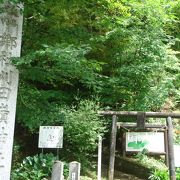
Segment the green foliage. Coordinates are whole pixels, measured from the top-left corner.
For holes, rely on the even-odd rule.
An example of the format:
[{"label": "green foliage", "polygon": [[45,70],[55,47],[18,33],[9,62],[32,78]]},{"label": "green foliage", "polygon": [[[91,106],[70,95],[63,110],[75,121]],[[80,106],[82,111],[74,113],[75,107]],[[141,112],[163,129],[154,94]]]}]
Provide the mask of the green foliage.
[{"label": "green foliage", "polygon": [[180,180],[180,168],[176,168],[176,179],[179,180]]},{"label": "green foliage", "polygon": [[155,158],[151,158],[146,155],[147,152],[145,151],[141,151],[143,152],[139,152],[135,157],[138,161],[139,162],[145,166],[152,170],[152,172],[148,179],[153,180],[168,180],[169,178],[168,174],[168,170],[164,163],[163,163],[158,160],[153,159]]},{"label": "green foliage", "polygon": [[[108,76],[105,80],[103,88],[101,92],[103,96],[103,102],[110,105],[115,104],[121,109],[152,110],[157,111],[164,103],[174,87],[173,83],[173,79],[170,74],[166,70],[166,65],[172,62],[172,58],[175,62],[176,58],[168,53],[169,44],[164,42],[170,42],[163,29],[163,25],[166,21],[167,15],[165,9],[152,2],[147,1],[147,3],[130,3],[132,14],[118,26],[105,34],[105,35],[95,39],[95,46],[101,47],[103,52],[101,56],[103,55],[104,59],[107,64],[102,72]],[[110,99],[108,95],[111,90],[112,96]],[[155,16],[151,14],[158,14],[160,17]],[[103,47],[99,44],[103,42]],[[95,49],[96,53],[100,53]]]},{"label": "green foliage", "polygon": [[[74,97],[79,96],[83,99],[88,99],[92,96],[98,96],[102,107],[108,107],[119,110],[141,110],[146,111],[150,110],[157,111],[161,109],[169,97],[175,97],[174,100],[178,104],[179,92],[179,59],[174,55],[177,53],[170,48],[176,44],[176,40],[173,36],[173,32],[178,32],[176,23],[178,18],[177,1],[157,1],[147,0],[142,2],[133,0],[119,2],[112,0],[107,0],[99,1],[95,0],[81,1],[46,1],[24,0],[25,7],[24,12],[24,28],[22,54],[22,58],[14,60],[14,64],[18,67],[21,75],[20,87],[18,101],[17,120],[31,129],[42,123],[55,121],[57,117],[57,107],[63,104],[69,105],[73,103],[77,103]],[[50,118],[45,114],[51,114]]]},{"label": "green foliage", "polygon": [[[155,159],[152,157],[146,156],[147,152],[148,151],[144,150],[143,151],[138,153],[135,157],[137,161],[143,165],[151,170],[151,174],[148,179],[153,180],[169,180],[169,172],[168,168],[164,163],[162,160],[163,159]],[[176,168],[176,179],[179,180],[180,180],[180,173],[179,168]]]},{"label": "green foliage", "polygon": [[12,175],[12,179],[15,180],[25,180],[23,179],[30,180],[38,180],[40,179],[49,177],[51,175],[51,171],[53,164],[55,160],[55,158],[53,154],[38,154],[40,155],[30,156],[26,157],[17,169],[13,170]]},{"label": "green foliage", "polygon": [[64,129],[64,146],[62,152],[62,158],[65,158],[66,162],[68,160],[73,160],[82,163],[82,168],[85,169],[87,168],[90,162],[88,161],[93,158],[93,154],[97,146],[98,135],[102,135],[105,131],[105,123],[101,120],[99,118],[97,114],[98,107],[94,102],[90,101],[81,101],[78,107],[63,109],[61,113],[64,113],[65,119],[63,123]]},{"label": "green foliage", "polygon": [[[149,178],[151,180],[169,180],[169,175],[168,170],[156,169],[153,171],[152,172],[152,173]],[[180,180],[180,173],[178,167],[176,170],[176,180]]]},{"label": "green foliage", "polygon": [[161,170],[155,169],[157,170],[154,170],[152,174],[149,178],[151,180],[169,180],[169,176],[167,170]]},{"label": "green foliage", "polygon": [[147,153],[145,149],[143,152],[139,152],[135,157],[137,160],[139,162],[148,168],[152,169],[153,170],[158,170],[167,171],[167,168],[165,164],[161,160],[157,160],[152,157],[150,157],[147,155],[145,154]]},{"label": "green foliage", "polygon": [[94,60],[90,61],[86,59],[85,55],[89,52],[90,48],[86,46],[77,47],[64,45],[58,46],[54,47],[50,47],[46,46],[43,50],[36,51],[36,52],[23,57],[20,59],[14,59],[13,63],[14,62],[17,66],[23,75],[21,79],[17,107],[18,121],[22,123],[26,126],[31,130],[36,129],[39,125],[48,123],[50,124],[54,122],[61,116],[57,110],[64,104],[68,105],[75,101],[75,96],[79,93],[81,88],[81,96],[87,96],[89,90],[93,91],[93,90],[97,89],[98,84],[97,79],[98,75],[97,72],[101,71],[101,63]]},{"label": "green foliage", "polygon": [[174,129],[175,130],[174,135],[174,142],[179,145],[180,145],[180,120],[179,119],[175,119],[173,123]]},{"label": "green foliage", "polygon": [[89,52],[91,48],[86,45],[82,45],[78,47],[72,45],[62,44],[54,46],[43,45],[44,49],[35,52],[14,61],[14,64],[19,67],[23,75],[23,79],[34,82],[38,82],[42,84],[50,86],[52,88],[58,87],[60,88],[64,86],[72,86],[78,81],[88,88],[96,88],[96,73],[102,70],[101,69],[102,63],[95,60],[87,60],[85,56]]},{"label": "green foliage", "polygon": [[23,83],[23,84],[19,89],[20,94],[21,92],[21,96],[18,97],[17,110],[17,114],[18,119],[17,119],[23,126],[27,127],[30,131],[35,132],[41,124],[53,124],[53,122],[57,120],[60,116],[58,112],[59,107],[57,103],[47,101],[53,99],[55,95],[57,96],[60,101],[63,94],[60,93],[62,92],[50,91],[39,91],[38,89],[31,85]]},{"label": "green foliage", "polygon": [[13,164],[13,169],[16,169],[18,165],[18,164],[22,159],[23,156],[22,147],[20,144],[21,143],[19,143],[15,141],[14,140],[13,149],[13,159],[12,166]]},{"label": "green foliage", "polygon": [[[46,109],[47,104],[44,109],[47,111],[41,112],[38,116],[38,109],[35,109],[33,105],[32,106],[33,111],[31,117],[25,117],[26,113],[24,112],[22,117],[29,119],[23,122],[32,132],[36,132],[40,125],[62,125],[64,128],[64,139],[63,148],[61,151],[61,159],[65,161],[78,161],[82,163],[83,169],[86,169],[90,163],[91,158],[92,159],[95,149],[96,151],[97,145],[98,135],[103,135],[105,131],[106,124],[103,119],[98,116],[97,111],[100,110],[97,102],[98,98],[96,98],[96,102],[88,100],[80,101],[82,100],[76,100],[79,101],[78,106],[69,107],[64,105],[62,106],[53,107],[53,103],[50,110],[48,105],[47,110]],[[29,102],[27,105],[29,109],[30,104]],[[38,99],[35,103],[39,103]]]}]

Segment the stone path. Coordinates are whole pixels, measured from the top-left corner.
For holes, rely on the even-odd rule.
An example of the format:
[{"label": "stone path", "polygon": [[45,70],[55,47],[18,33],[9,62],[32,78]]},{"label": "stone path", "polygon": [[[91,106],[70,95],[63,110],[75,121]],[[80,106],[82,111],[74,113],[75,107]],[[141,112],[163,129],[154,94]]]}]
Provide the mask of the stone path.
[{"label": "stone path", "polygon": [[[133,175],[124,173],[125,172],[117,171],[115,169],[114,176],[114,180],[144,180],[146,179],[141,179]],[[108,179],[104,177],[107,177],[107,169],[104,165],[102,168],[102,176],[105,178],[102,180]]]},{"label": "stone path", "polygon": [[119,171],[115,171],[115,176],[114,180],[144,180],[142,179],[141,179],[133,175],[124,173]]}]

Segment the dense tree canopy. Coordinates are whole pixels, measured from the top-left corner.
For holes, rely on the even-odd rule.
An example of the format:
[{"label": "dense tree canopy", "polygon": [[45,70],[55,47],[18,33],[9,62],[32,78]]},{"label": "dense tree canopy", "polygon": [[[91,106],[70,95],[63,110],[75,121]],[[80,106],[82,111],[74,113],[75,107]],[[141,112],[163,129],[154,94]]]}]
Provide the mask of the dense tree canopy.
[{"label": "dense tree canopy", "polygon": [[57,117],[58,108],[63,105],[77,104],[76,97],[83,99],[88,99],[94,96],[99,97],[99,102],[101,107],[121,110],[151,110],[156,111],[161,109],[168,99],[178,103],[179,87],[179,60],[176,55],[179,48],[178,38],[179,36],[179,13],[178,8],[180,5],[178,1],[163,0],[129,1],[104,0],[100,1],[95,0],[77,1],[34,1],[24,1],[24,22],[23,35],[22,58],[14,60],[14,62],[20,70],[20,83],[18,103],[18,120],[29,126],[31,121],[40,122],[47,120],[53,122]]}]

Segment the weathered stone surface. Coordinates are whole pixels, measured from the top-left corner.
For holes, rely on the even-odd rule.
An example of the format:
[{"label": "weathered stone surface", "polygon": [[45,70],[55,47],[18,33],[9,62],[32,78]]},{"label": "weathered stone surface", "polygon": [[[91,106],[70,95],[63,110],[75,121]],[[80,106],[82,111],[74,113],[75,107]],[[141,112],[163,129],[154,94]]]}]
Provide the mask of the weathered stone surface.
[{"label": "weathered stone surface", "polygon": [[16,10],[11,11],[8,9],[15,9],[11,7],[14,6],[8,3],[6,3],[3,5],[3,9],[7,11],[0,14],[0,51],[3,52],[10,53],[11,55],[11,57],[20,57],[21,49],[22,30],[23,17],[21,13],[20,12],[21,7],[22,9],[22,5],[18,5],[16,9]]},{"label": "weathered stone surface", "polygon": [[64,165],[63,162],[59,161],[55,161],[55,162],[52,169],[52,175],[51,180],[64,180],[63,173],[63,169]]},{"label": "weathered stone surface", "polygon": [[7,11],[6,13],[1,13],[0,16],[0,180],[9,180],[10,178],[11,163],[12,155],[12,151],[14,131],[16,105],[16,103],[18,84],[18,78],[19,74],[17,69],[11,64],[10,59],[12,57],[19,57],[20,55],[21,42],[22,28],[22,16],[18,8],[14,11],[9,11],[11,4],[5,4],[3,9]]},{"label": "weathered stone surface", "polygon": [[80,163],[79,163],[75,161],[73,163],[72,161],[69,165],[69,176],[68,180],[80,180],[80,165],[81,167]]}]

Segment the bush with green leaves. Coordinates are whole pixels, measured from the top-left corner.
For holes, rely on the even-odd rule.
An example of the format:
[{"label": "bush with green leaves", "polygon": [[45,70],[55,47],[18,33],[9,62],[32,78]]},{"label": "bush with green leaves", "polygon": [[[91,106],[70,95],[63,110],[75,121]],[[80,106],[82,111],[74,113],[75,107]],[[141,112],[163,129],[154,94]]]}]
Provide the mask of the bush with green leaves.
[{"label": "bush with green leaves", "polygon": [[55,157],[52,153],[48,154],[38,154],[34,156],[29,156],[25,158],[21,164],[17,165],[17,168],[12,171],[12,180],[38,180],[49,177],[51,174],[51,170],[54,162],[56,158]]},{"label": "bush with green leaves", "polygon": [[[169,180],[169,174],[168,170],[156,169],[152,171],[152,173],[149,178],[151,180]],[[180,172],[177,167],[176,172],[176,180],[180,180]]]},{"label": "bush with green leaves", "polygon": [[64,121],[62,124],[64,127],[64,146],[62,150],[62,157],[66,157],[66,162],[67,160],[72,161],[78,161],[83,164],[82,166],[83,168],[87,167],[90,162],[89,160],[93,157],[94,151],[96,150],[97,146],[98,135],[102,135],[105,131],[105,124],[103,120],[98,116],[97,112],[99,108],[99,106],[95,102],[87,100],[83,101],[80,101],[79,105],[71,108],[65,108],[61,110],[61,113],[64,113]]},{"label": "bush with green leaves", "polygon": [[148,178],[151,180],[169,180],[169,175],[167,170],[160,170],[162,169],[158,170],[160,169],[155,169],[152,173],[150,177]]},{"label": "bush with green leaves", "polygon": [[175,131],[174,136],[174,140],[175,144],[179,145],[178,144],[180,145],[180,119],[174,119],[173,123]]},{"label": "bush with green leaves", "polygon": [[180,180],[180,167],[178,168],[176,168],[176,180]]},{"label": "bush with green leaves", "polygon": [[[90,163],[94,155],[95,150],[97,149],[98,135],[103,135],[106,130],[106,124],[103,118],[98,115],[98,110],[100,110],[98,103],[98,99],[97,97],[95,101],[91,100],[76,100],[79,101],[78,105],[70,106],[72,107],[66,106],[58,107],[57,110],[57,115],[56,119],[53,120],[55,121],[44,122],[43,121],[41,125],[51,125],[62,126],[64,127],[63,148],[61,149],[60,156],[61,160],[68,162],[75,161],[79,161],[82,165],[83,169],[88,168],[91,163]],[[37,130],[35,129],[33,128],[33,131]],[[34,126],[35,127],[38,125]]]},{"label": "bush with green leaves", "polygon": [[[51,46],[46,45],[43,49],[29,54],[25,56],[20,59],[14,59],[14,63],[19,69],[23,75],[20,80],[19,90],[19,94],[17,102],[17,121],[27,127],[32,131],[35,131],[41,124],[48,123],[52,123],[59,118],[58,109],[63,105],[69,106],[73,103],[77,103],[75,98],[79,93],[81,97],[89,97],[88,89],[96,89],[98,85],[97,78],[98,75],[97,72],[101,71],[101,63],[94,60],[90,62],[85,56],[91,49],[88,45],[76,46],[72,45],[60,44],[61,45]],[[81,90],[84,90],[82,95]]]},{"label": "bush with green leaves", "polygon": [[[140,152],[135,156],[136,160],[144,166],[150,169],[151,170],[151,174],[148,179],[151,180],[169,180],[169,173],[168,168],[165,164],[162,159],[156,159],[152,157],[150,157],[147,155],[147,151],[145,150],[141,152]],[[179,180],[180,180],[180,168],[176,168],[176,179]]]},{"label": "bush with green leaves", "polygon": [[166,171],[167,169],[167,167],[161,159],[156,159],[152,157],[150,157],[147,155],[147,151],[145,150],[146,151],[139,152],[135,157],[137,161],[146,167],[153,170],[160,169],[158,170]]}]

